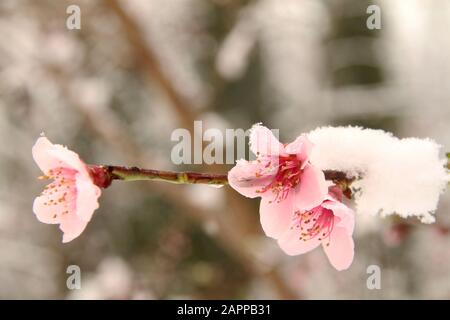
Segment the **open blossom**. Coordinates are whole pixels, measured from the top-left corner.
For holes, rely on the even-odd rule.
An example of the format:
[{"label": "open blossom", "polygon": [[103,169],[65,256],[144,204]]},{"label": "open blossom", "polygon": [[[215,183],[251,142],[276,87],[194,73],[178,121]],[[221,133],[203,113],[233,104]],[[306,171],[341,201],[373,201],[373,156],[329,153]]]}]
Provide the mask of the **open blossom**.
[{"label": "open blossom", "polygon": [[337,192],[330,192],[326,199],[318,206],[308,210],[298,210],[292,219],[291,225],[288,229],[278,240],[279,245],[288,255],[299,255],[311,251],[321,244],[331,264],[338,270],[342,270],[346,269],[351,265],[354,255],[354,244],[352,236],[354,228],[354,212],[340,201],[342,197],[336,197]]},{"label": "open blossom", "polygon": [[101,194],[100,188],[94,184],[93,179],[88,168],[75,152],[71,151],[60,145],[53,144],[45,137],[40,137],[36,142],[32,149],[32,154],[35,161],[44,174],[43,179],[53,179],[54,181],[45,187],[43,193],[35,199],[33,206],[33,210],[40,222],[51,224],[59,224],[60,228],[63,232],[63,242],[69,242],[80,235],[90,220],[94,211],[99,207],[98,199]]},{"label": "open blossom", "polygon": [[229,171],[228,178],[231,187],[243,195],[252,198],[261,197],[260,210],[260,218],[262,226],[266,235],[278,239],[290,227],[294,213],[298,210],[305,211],[313,209],[322,203],[328,192],[328,184],[322,171],[311,165],[308,159],[313,145],[305,136],[300,136],[293,142],[285,145],[281,144],[268,128],[257,124],[252,127],[250,135],[250,149],[257,156],[255,161],[239,160],[234,168]]}]

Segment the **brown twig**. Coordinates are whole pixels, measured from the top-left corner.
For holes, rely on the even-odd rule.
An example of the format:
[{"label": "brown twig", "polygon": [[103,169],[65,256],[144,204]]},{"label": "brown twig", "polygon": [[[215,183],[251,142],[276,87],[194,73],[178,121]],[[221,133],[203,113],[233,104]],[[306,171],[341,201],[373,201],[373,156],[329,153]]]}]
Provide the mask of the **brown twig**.
[{"label": "brown twig", "polygon": [[[144,169],[136,167],[116,166],[109,165],[105,166],[96,166],[92,165],[90,168],[96,178],[97,177],[105,182],[100,181],[97,185],[104,187],[108,187],[112,180],[137,181],[149,180],[156,181],[163,181],[178,184],[202,184],[223,186],[229,183],[227,174],[226,174],[191,172],[184,172],[170,171],[151,169]],[[353,178],[348,178],[346,174],[343,172],[332,170],[325,170],[324,175],[326,180],[331,180],[345,190],[353,180]]]}]

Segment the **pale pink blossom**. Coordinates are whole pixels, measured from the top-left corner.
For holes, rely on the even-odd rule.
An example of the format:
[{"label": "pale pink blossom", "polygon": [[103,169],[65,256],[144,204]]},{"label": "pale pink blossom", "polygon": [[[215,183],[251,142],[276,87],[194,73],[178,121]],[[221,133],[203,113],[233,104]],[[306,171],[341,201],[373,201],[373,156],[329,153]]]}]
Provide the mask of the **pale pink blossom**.
[{"label": "pale pink blossom", "polygon": [[309,210],[321,204],[327,195],[329,183],[325,179],[324,173],[309,163],[309,156],[313,146],[306,136],[300,136],[293,142],[285,145],[281,144],[269,129],[259,124],[252,126],[250,136],[250,149],[257,156],[255,161],[238,160],[236,166],[228,172],[229,185],[243,195],[252,198],[261,197],[260,210],[260,220],[266,235],[277,239],[290,227],[292,218],[297,210]]},{"label": "pale pink blossom", "polygon": [[300,210],[296,211],[289,228],[278,240],[279,245],[288,255],[296,255],[303,254],[312,250],[321,244],[331,264],[338,270],[342,270],[346,269],[351,265],[354,255],[354,244],[352,236],[354,228],[354,211],[335,198],[335,193],[331,193],[320,205],[309,210]]},{"label": "pale pink blossom", "polygon": [[90,220],[94,212],[99,206],[98,199],[101,194],[100,188],[94,184],[93,179],[87,166],[79,157],[76,153],[60,145],[53,144],[45,137],[40,137],[36,142],[32,149],[32,154],[35,161],[44,174],[43,179],[53,179],[54,181],[45,187],[43,193],[34,200],[33,210],[38,220],[44,223],[53,224],[59,224],[60,228],[63,232],[63,242],[68,242],[79,236],[83,231]]}]

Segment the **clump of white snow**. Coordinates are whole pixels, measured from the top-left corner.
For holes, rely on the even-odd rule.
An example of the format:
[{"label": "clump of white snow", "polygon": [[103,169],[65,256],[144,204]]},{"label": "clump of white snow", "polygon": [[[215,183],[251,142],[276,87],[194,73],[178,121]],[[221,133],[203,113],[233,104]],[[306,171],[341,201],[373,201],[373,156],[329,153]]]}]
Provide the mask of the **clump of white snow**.
[{"label": "clump of white snow", "polygon": [[359,191],[354,193],[357,212],[362,213],[388,215],[397,214],[402,217],[417,216],[425,223],[431,223],[435,221],[433,214],[437,207],[440,194],[444,191],[449,179],[449,175],[445,166],[446,160],[439,158],[440,145],[429,139],[421,139],[413,138],[399,139],[382,130],[365,129],[358,127],[323,127],[311,131],[308,136],[315,146],[310,157],[311,163],[323,170],[337,170],[346,172],[350,176],[361,178],[352,183],[352,187]]}]

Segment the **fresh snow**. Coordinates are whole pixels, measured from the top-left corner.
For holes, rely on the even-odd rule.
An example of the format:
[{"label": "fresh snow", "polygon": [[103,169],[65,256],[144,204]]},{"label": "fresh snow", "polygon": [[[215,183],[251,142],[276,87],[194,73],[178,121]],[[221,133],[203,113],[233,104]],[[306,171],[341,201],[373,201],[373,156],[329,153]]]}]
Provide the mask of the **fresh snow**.
[{"label": "fresh snow", "polygon": [[359,213],[388,215],[397,214],[403,217],[417,216],[423,223],[433,223],[435,219],[433,215],[437,207],[440,194],[444,191],[449,179],[448,173],[445,167],[446,160],[439,158],[440,145],[430,139],[422,139],[412,138],[398,139],[391,134],[382,130],[365,129],[358,127],[322,127],[309,132],[308,137],[315,144],[310,159],[311,163],[325,171],[326,169],[344,171],[350,176],[359,177],[353,184],[356,209]]}]

